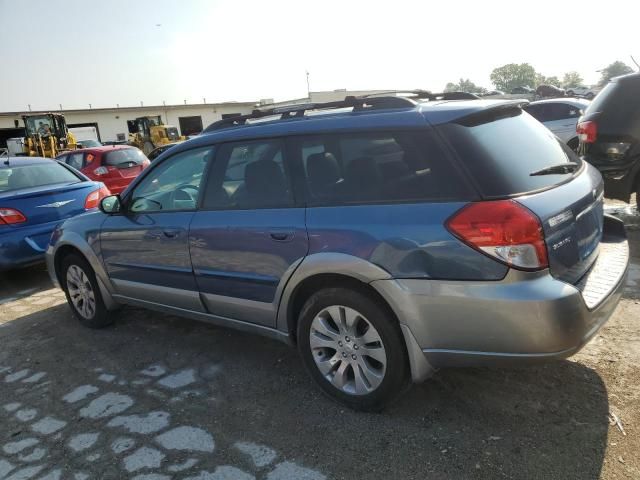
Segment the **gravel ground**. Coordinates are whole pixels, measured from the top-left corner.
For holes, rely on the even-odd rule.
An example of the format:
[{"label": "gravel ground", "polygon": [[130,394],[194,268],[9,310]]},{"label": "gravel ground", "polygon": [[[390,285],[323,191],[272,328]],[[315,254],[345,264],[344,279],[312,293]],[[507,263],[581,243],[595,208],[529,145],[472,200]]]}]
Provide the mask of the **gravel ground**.
[{"label": "gravel ground", "polygon": [[633,261],[625,297],[609,322],[584,350],[569,360],[518,370],[494,369],[442,370],[431,381],[415,387],[383,414],[362,414],[340,407],[321,395],[306,375],[295,351],[269,340],[187,320],[131,308],[123,309],[115,326],[98,332],[83,328],[72,319],[62,293],[52,288],[42,267],[0,276],[0,479],[120,479],[161,480],[173,478],[207,480],[282,479],[301,480],[340,479],[437,479],[504,478],[597,479],[640,478],[640,218],[633,209],[612,205],[630,227]]}]

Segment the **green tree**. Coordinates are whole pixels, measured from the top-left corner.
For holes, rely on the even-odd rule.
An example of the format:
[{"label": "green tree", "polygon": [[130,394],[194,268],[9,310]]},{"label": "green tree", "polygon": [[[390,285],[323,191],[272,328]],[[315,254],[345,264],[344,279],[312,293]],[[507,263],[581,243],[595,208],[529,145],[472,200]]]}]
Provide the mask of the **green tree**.
[{"label": "green tree", "polygon": [[516,87],[522,86],[535,87],[536,79],[536,73],[534,68],[528,63],[516,64],[511,63],[495,68],[490,75],[490,79],[497,89],[504,91],[508,93]]},{"label": "green tree", "polygon": [[633,69],[624,63],[620,61],[615,61],[600,71],[601,75],[601,78],[599,82],[599,86],[603,86],[608,83],[611,78],[633,72]]},{"label": "green tree", "polygon": [[561,83],[557,76],[553,76],[547,77],[541,74],[537,73],[536,76],[536,86],[543,85],[552,85],[558,87],[560,87]]},{"label": "green tree", "polygon": [[449,82],[446,86],[444,92],[452,92],[457,91],[471,93],[485,93],[487,90],[483,87],[475,85],[470,79],[466,79],[460,78],[459,83],[455,83]]},{"label": "green tree", "polygon": [[578,87],[583,85],[584,80],[578,72],[575,71],[565,72],[561,84],[563,88],[573,88]]}]

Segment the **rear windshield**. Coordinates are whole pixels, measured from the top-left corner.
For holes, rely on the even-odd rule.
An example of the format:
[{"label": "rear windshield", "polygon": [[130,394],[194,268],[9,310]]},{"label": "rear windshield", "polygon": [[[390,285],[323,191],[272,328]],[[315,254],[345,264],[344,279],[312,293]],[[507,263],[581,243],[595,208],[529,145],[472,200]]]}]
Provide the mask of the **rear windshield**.
[{"label": "rear windshield", "polygon": [[82,180],[69,170],[54,161],[43,164],[12,166],[0,169],[0,192],[7,192],[35,187],[65,183],[76,183]]},{"label": "rear windshield", "polygon": [[548,188],[566,181],[576,173],[559,173],[547,175],[531,176],[532,173],[554,165],[581,161],[545,127],[531,116],[519,109],[512,109],[490,118],[485,117],[456,124],[447,124],[439,127],[479,187],[484,197],[500,197],[517,195]]},{"label": "rear windshield", "polygon": [[144,154],[138,148],[130,148],[126,149],[120,149],[111,151],[106,154],[103,163],[105,165],[121,167],[140,165],[144,162],[145,158]]}]

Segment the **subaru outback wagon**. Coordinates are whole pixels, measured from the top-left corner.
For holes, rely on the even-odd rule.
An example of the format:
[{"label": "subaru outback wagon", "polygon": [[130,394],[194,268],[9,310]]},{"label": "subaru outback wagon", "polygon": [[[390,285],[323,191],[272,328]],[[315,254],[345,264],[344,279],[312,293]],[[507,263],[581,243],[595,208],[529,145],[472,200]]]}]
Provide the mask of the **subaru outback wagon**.
[{"label": "subaru outback wagon", "polygon": [[50,277],[65,290],[70,307],[79,321],[90,327],[103,327],[113,322],[118,305],[129,304],[249,331],[296,345],[311,376],[328,395],[356,409],[377,410],[396,397],[410,380],[420,383],[440,367],[523,363],[568,357],[578,351],[609,318],[620,298],[628,265],[628,245],[622,223],[603,213],[603,182],[597,170],[579,158],[514,101],[450,100],[448,96],[419,92],[405,96],[361,98],[263,111],[214,123],[200,136],[169,149],[147,169],[121,195],[104,198],[100,211],[67,220],[53,235],[47,254]]}]

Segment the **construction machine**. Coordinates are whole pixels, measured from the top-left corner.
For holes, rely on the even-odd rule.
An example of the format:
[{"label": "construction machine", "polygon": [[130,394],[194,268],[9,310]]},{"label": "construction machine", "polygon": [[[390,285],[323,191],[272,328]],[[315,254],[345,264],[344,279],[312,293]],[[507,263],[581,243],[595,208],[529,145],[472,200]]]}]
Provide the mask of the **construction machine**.
[{"label": "construction machine", "polygon": [[25,128],[25,137],[23,151],[23,155],[53,158],[59,155],[62,151],[76,149],[76,140],[73,134],[68,130],[64,115],[56,113],[47,113],[43,114],[22,115]]},{"label": "construction machine", "polygon": [[143,151],[146,156],[156,148],[162,145],[186,140],[186,137],[180,136],[177,127],[163,124],[160,114],[157,116],[146,116],[127,121],[129,133],[129,144],[137,147]]}]

